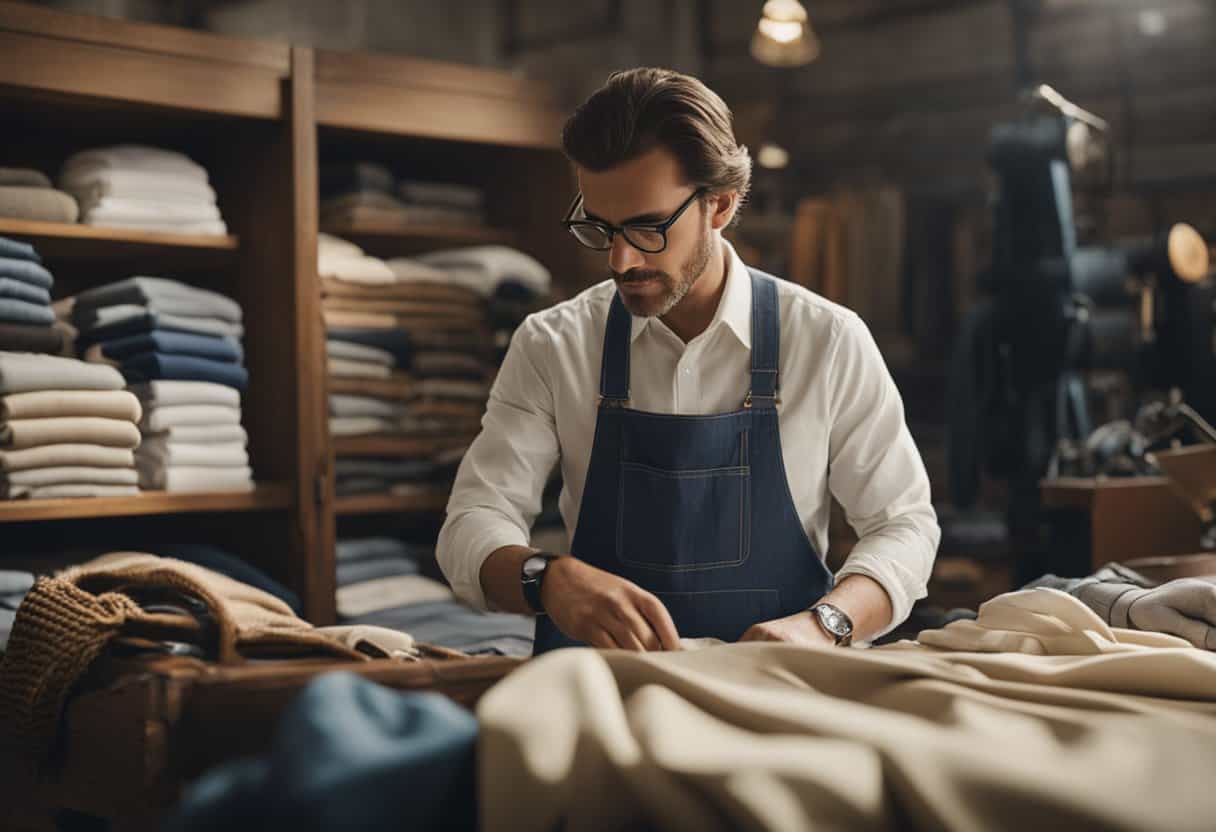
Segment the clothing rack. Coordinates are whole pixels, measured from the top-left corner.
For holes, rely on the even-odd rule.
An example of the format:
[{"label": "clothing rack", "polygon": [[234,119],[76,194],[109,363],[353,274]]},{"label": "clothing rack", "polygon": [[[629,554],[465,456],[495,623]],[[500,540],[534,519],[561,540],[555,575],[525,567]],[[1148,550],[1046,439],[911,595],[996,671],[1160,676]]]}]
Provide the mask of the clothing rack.
[{"label": "clothing rack", "polygon": [[241,404],[257,486],[251,494],[142,493],[134,497],[0,502],[6,546],[93,545],[104,539],[211,542],[239,554],[301,595],[307,617],[316,624],[334,623],[334,547],[339,516],[390,527],[413,516],[435,520],[444,507],[437,499],[380,495],[335,498],[332,473],[335,450],[406,455],[420,451],[416,439],[329,438],[325,342],[317,268],[318,160],[364,157],[396,162],[484,187],[489,221],[485,229],[427,225],[401,229],[371,225],[327,228],[378,256],[407,255],[460,244],[510,244],[538,258],[561,284],[558,296],[576,291],[583,258],[557,227],[574,185],[558,146],[562,113],[548,87],[500,72],[407,58],[319,50],[73,14],[0,0],[0,157],[4,163],[53,171],[73,151],[109,143],[145,143],[184,151],[209,169],[230,234],[219,238],[0,218],[0,235],[34,243],[56,278],[57,297],[134,274],[165,275],[226,294],[241,303],[248,326],[244,347],[251,381]]}]

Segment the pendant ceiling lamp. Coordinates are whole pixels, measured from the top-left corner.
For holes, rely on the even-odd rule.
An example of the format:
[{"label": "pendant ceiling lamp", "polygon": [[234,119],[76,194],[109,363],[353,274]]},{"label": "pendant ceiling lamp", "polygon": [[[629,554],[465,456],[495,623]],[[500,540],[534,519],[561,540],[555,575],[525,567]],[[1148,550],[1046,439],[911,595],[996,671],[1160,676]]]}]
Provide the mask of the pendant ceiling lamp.
[{"label": "pendant ceiling lamp", "polygon": [[750,45],[750,52],[753,58],[759,62],[774,67],[795,67],[807,64],[814,60],[820,52],[820,42],[811,27],[806,10],[798,0],[767,0]]}]

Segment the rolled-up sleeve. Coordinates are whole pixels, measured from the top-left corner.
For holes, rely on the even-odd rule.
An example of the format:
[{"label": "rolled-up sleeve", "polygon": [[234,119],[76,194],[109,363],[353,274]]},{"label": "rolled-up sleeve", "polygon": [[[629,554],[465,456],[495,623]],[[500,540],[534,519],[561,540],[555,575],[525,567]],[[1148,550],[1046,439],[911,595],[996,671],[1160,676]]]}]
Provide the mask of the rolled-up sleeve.
[{"label": "rolled-up sleeve", "polygon": [[837,574],[837,580],[851,574],[863,574],[878,582],[888,594],[893,608],[892,622],[881,632],[888,632],[908,617],[915,600],[924,596],[940,540],[940,530],[932,504],[928,476],[906,423],[902,400],[870,332],[858,317],[842,318],[832,363],[829,487],[860,539]]},{"label": "rolled-up sleeve", "polygon": [[491,391],[481,430],[461,462],[447,508],[447,515],[437,541],[437,561],[458,596],[481,609],[488,606],[480,581],[481,567],[490,554],[505,545],[528,545],[532,523],[539,512],[545,483],[559,456],[552,391],[542,372],[544,361],[537,361],[539,338],[529,319],[517,329]]}]

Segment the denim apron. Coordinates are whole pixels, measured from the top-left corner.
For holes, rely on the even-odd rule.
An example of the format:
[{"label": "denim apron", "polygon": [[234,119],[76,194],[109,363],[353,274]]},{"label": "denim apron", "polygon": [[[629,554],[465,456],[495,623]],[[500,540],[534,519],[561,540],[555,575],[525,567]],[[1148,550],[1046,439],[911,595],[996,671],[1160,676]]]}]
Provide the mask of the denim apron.
[{"label": "denim apron", "polygon": [[[589,564],[628,579],[656,595],[667,608],[681,637],[713,637],[736,642],[751,625],[800,612],[831,589],[833,580],[803,528],[786,480],[779,431],[779,313],[776,278],[749,268],[753,290],[750,388],[739,411],[713,415],[656,414],[628,408],[631,317],[617,294],[613,300],[606,327],[596,430],[572,553]],[[534,653],[580,644],[562,634],[547,616],[539,616]]]}]

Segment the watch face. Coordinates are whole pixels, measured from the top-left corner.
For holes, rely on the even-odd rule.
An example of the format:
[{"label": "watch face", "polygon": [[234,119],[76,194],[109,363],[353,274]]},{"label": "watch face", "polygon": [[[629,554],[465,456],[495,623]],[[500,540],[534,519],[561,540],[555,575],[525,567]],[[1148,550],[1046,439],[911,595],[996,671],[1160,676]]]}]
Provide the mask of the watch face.
[{"label": "watch face", "polygon": [[826,629],[831,633],[839,637],[847,636],[851,631],[851,627],[847,618],[840,611],[830,608],[822,607],[819,612],[821,621]]},{"label": "watch face", "polygon": [[539,555],[535,555],[528,558],[524,563],[522,569],[523,576],[528,579],[534,579],[546,569],[549,558]]}]

